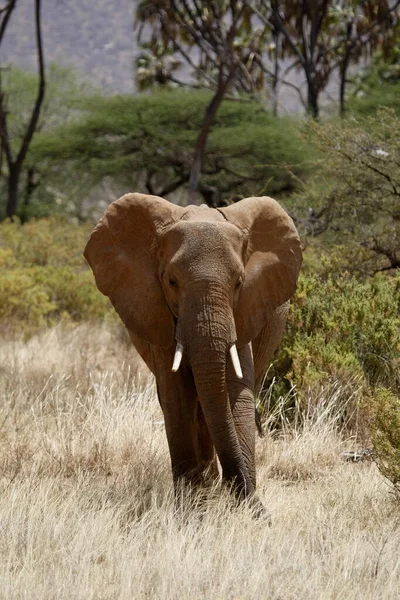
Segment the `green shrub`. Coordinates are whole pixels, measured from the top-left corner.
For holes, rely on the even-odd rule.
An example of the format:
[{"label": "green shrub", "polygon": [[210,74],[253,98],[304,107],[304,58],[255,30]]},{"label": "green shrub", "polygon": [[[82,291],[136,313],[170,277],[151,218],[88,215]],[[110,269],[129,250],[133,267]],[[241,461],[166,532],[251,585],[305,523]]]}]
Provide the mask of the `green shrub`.
[{"label": "green shrub", "polygon": [[[380,276],[362,281],[348,275],[344,275],[325,279],[315,275],[302,275],[290,313],[285,337],[278,351],[269,374],[269,383],[274,377],[277,383],[272,402],[276,402],[285,394],[291,402],[305,408],[312,398],[320,398],[321,392],[333,385],[342,387],[348,397],[352,395],[355,402],[361,401],[363,397],[374,398],[376,388],[385,388],[400,396],[400,277],[386,277]],[[288,395],[288,391],[295,386],[295,393]],[[356,408],[353,401],[352,411]]]},{"label": "green shrub", "polygon": [[3,330],[20,331],[27,335],[44,326],[53,324],[61,318],[70,320],[99,319],[113,315],[107,299],[99,293],[95,285],[93,276],[82,255],[92,225],[78,227],[58,218],[53,217],[39,221],[32,221],[22,226],[17,223],[4,222],[0,226],[0,325]]},{"label": "green shrub", "polygon": [[380,471],[393,485],[396,493],[400,500],[400,397],[390,390],[383,388],[377,389],[373,406],[372,425],[374,450],[376,462]]},{"label": "green shrub", "polygon": [[[297,382],[304,382],[306,373],[314,372],[316,377],[360,368],[371,384],[375,385],[385,376],[386,368],[400,351],[400,278],[378,278],[360,281],[353,277],[345,276],[324,281],[315,276],[301,279],[297,297],[299,301],[295,304],[293,317],[299,326],[292,343],[293,365]],[[312,366],[304,359],[299,350],[305,346],[318,358]]]},{"label": "green shrub", "polygon": [[399,55],[400,57],[399,35],[395,43],[390,48],[390,56],[384,56],[382,52],[378,52],[374,57],[366,69],[360,70],[353,83],[354,93],[349,99],[348,104],[349,113],[361,116],[366,116],[375,114],[377,107],[385,106],[394,109],[399,115],[400,107],[400,78]]},{"label": "green shrub", "polygon": [[35,329],[45,324],[46,320],[50,313],[54,311],[56,307],[51,301],[49,294],[36,282],[33,274],[29,269],[19,268],[9,270],[1,269],[0,284],[0,322],[7,323],[8,327],[14,322],[16,327],[23,329],[27,327]]},{"label": "green shrub", "polygon": [[70,223],[62,217],[54,216],[39,220],[32,220],[22,226],[17,222],[4,221],[0,226],[0,266],[2,262],[2,252],[7,254],[7,260],[14,260],[14,265],[25,266],[68,266],[76,268],[83,267],[85,263],[82,257],[82,252],[93,226],[91,223],[79,226]]}]

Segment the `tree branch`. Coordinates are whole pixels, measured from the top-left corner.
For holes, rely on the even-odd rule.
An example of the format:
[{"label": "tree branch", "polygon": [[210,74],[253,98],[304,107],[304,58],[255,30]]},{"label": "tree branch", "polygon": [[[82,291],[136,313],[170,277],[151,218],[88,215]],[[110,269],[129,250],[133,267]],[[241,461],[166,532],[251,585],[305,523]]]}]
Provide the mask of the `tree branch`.
[{"label": "tree branch", "polygon": [[200,176],[204,161],[204,156],[206,143],[209,131],[219,107],[236,73],[237,65],[232,65],[229,73],[224,77],[221,66],[219,72],[218,81],[218,85],[214,95],[210,102],[206,108],[204,117],[200,131],[196,141],[194,157],[189,180],[189,204],[195,203],[195,193],[197,189]]},{"label": "tree branch", "polygon": [[204,43],[203,28],[199,34],[196,29],[189,24],[188,15],[182,9],[178,7],[176,3],[174,2],[176,13],[180,20],[182,26],[190,36],[198,45],[200,49],[211,62],[215,62],[211,55],[209,53],[209,48],[206,48],[209,44],[208,40],[206,45]]},{"label": "tree branch", "polygon": [[0,26],[0,45],[1,45],[6,28],[9,20],[14,9],[16,5],[16,0],[9,0],[8,4],[2,9],[1,8],[0,14],[5,13],[2,19]]},{"label": "tree branch", "polygon": [[252,9],[262,21],[266,26],[273,26],[280,30],[285,37],[292,50],[299,60],[303,67],[307,64],[304,57],[294,43],[280,15],[277,7],[272,8],[272,14],[269,19],[264,16],[256,7],[252,7]]},{"label": "tree branch", "polygon": [[385,248],[382,244],[381,245],[375,237],[372,242],[364,241],[360,243],[361,246],[366,248],[380,255],[384,256],[388,259],[390,264],[387,267],[378,269],[375,272],[385,271],[391,269],[400,268],[400,260],[397,256],[395,251],[389,248]]},{"label": "tree branch", "polygon": [[[304,109],[307,109],[307,105],[305,99],[304,99],[301,91],[298,86],[297,86],[291,82],[284,79],[285,74],[289,73],[289,70],[295,67],[298,63],[298,60],[289,67],[285,71],[283,77],[278,79],[278,80],[281,85],[285,85],[293,89],[297,92],[300,101]],[[257,62],[257,63],[263,72],[274,80],[275,76],[264,64],[258,55],[254,58]]]},{"label": "tree branch", "polygon": [[[7,120],[7,110],[5,104],[5,95],[1,88],[1,71],[0,74],[0,132],[1,146],[5,153],[7,163],[9,167],[13,162],[13,155],[8,131]],[[9,0],[8,4],[1,9],[0,14],[4,14],[1,21],[0,28],[0,46],[3,39],[6,28],[12,13],[16,5],[16,0]]]},{"label": "tree branch", "polygon": [[311,23],[310,46],[311,60],[313,60],[318,37],[322,27],[323,22],[326,16],[327,11],[329,2],[329,0],[323,0],[322,5],[320,8],[319,18],[314,18]]},{"label": "tree branch", "polygon": [[7,122],[7,112],[5,106],[5,96],[2,91],[0,94],[0,136],[2,149],[4,150],[8,166],[10,166],[13,162],[13,155],[10,141],[9,136]]},{"label": "tree branch", "polygon": [[175,51],[179,52],[182,56],[192,68],[204,77],[210,84],[215,85],[216,82],[204,71],[193,62],[188,53],[186,53],[181,44],[174,39],[167,30],[166,33],[173,45]]},{"label": "tree branch", "polygon": [[297,86],[291,82],[286,80],[281,80],[280,83],[287,86],[296,91],[299,97],[299,99],[304,109],[307,109],[307,104],[303,96],[301,91],[298,86]]},{"label": "tree branch", "polygon": [[187,182],[189,178],[188,174],[183,175],[183,176],[176,179],[163,187],[157,194],[158,195],[162,197],[164,197],[177,189]]},{"label": "tree branch", "polygon": [[37,95],[31,118],[29,123],[18,154],[15,163],[20,166],[23,163],[37,125],[45,92],[45,71],[43,50],[41,30],[41,0],[35,0],[35,17],[36,35],[37,55],[39,67],[39,83]]}]

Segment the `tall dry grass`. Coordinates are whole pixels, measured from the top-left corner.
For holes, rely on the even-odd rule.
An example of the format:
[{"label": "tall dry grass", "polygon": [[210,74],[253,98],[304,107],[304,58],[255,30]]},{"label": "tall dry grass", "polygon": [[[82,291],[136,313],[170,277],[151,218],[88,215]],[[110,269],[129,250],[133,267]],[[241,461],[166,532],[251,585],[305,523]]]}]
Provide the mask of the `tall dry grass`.
[{"label": "tall dry grass", "polygon": [[356,443],[340,435],[340,419],[332,408],[336,391],[295,428],[286,425],[279,434],[271,430],[257,442],[259,495],[272,514],[272,527],[254,518],[246,507],[233,509],[225,492],[213,489],[197,508],[174,509],[168,452],[160,408],[156,400],[153,382],[119,331],[85,325],[68,329],[59,326],[26,342],[5,340],[0,349],[0,599],[139,599],[143,598],[272,599],[396,599],[400,592],[400,515],[387,486],[371,462],[352,464],[342,461],[340,453]]}]

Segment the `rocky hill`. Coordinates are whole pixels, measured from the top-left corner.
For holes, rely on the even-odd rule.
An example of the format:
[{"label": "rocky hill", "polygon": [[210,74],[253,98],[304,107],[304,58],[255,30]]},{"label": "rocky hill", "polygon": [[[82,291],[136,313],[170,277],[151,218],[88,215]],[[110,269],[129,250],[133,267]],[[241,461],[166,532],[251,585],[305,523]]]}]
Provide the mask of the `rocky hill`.
[{"label": "rocky hill", "polygon": [[[55,62],[63,66],[71,66],[88,78],[91,83],[108,91],[130,92],[134,90],[133,73],[133,61],[136,50],[133,30],[134,0],[42,0],[43,41],[47,63]],[[18,0],[1,47],[0,57],[1,63],[12,63],[24,68],[36,68],[34,16],[34,0]]]}]

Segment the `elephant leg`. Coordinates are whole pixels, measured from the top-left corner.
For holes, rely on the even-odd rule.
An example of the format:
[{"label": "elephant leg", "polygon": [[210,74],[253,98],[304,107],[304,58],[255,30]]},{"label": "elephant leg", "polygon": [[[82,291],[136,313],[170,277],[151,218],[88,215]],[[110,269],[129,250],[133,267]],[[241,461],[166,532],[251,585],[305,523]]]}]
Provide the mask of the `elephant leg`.
[{"label": "elephant leg", "polygon": [[212,480],[217,478],[219,474],[218,471],[217,461],[214,446],[205,419],[204,414],[199,401],[197,401],[196,428],[196,452],[199,469],[206,477]]},{"label": "elephant leg", "polygon": [[195,389],[189,368],[182,365],[178,372],[172,373],[171,368],[173,357],[173,352],[157,348],[154,359],[158,398],[163,412],[166,432],[170,455],[173,478],[175,486],[182,481],[195,485],[201,482],[202,478],[198,462],[196,443],[196,419],[197,401]]},{"label": "elephant leg", "polygon": [[261,388],[264,376],[269,366],[275,351],[278,346],[283,335],[284,330],[289,310],[289,301],[275,310],[269,317],[266,324],[252,343],[252,347],[254,359],[255,381],[255,391],[257,395]]},{"label": "elephant leg", "polygon": [[249,344],[238,350],[239,359],[241,364],[243,375],[243,380],[238,379],[233,369],[232,365],[228,363],[227,372],[227,381],[229,397],[233,418],[245,465],[254,488],[256,484],[255,457],[255,435],[256,431],[255,414],[255,407],[253,390],[254,386],[254,372],[251,345]]}]

